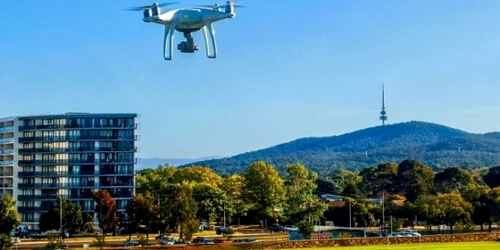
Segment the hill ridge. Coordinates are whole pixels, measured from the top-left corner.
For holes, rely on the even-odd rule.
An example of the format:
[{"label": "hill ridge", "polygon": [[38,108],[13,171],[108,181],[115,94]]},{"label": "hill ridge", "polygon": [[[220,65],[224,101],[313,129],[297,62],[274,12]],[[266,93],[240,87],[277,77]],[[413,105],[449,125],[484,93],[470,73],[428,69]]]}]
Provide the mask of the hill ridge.
[{"label": "hill ridge", "polygon": [[220,159],[195,162],[183,166],[199,165],[208,166],[220,173],[227,174],[242,172],[249,164],[258,160],[265,160],[275,165],[279,170],[283,171],[286,164],[301,162],[313,170],[319,172],[328,172],[339,167],[357,170],[383,162],[391,161],[398,162],[408,158],[416,158],[435,168],[440,168],[460,165],[464,166],[479,167],[500,163],[500,140],[500,132],[491,132],[483,134],[472,133],[440,124],[420,121],[409,121],[400,123],[370,127],[338,135],[318,137],[303,137],[273,146],[243,153]]}]

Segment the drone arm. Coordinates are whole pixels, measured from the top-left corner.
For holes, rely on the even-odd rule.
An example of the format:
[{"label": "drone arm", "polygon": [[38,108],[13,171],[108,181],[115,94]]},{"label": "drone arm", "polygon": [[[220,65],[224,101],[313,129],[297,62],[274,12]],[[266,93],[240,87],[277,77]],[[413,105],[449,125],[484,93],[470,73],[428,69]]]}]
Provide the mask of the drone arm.
[{"label": "drone arm", "polygon": [[[215,36],[215,31],[214,31],[212,23],[211,23],[207,25],[202,29],[204,37],[206,50],[206,54],[208,58],[216,58],[217,54],[217,48]],[[207,31],[208,32],[210,36],[207,35]],[[210,39],[211,41],[209,42],[208,40]]]},{"label": "drone arm", "polygon": [[172,54],[173,54],[172,50],[173,44],[173,40],[175,29],[175,25],[165,25],[164,45],[164,59],[167,60],[172,60]]}]

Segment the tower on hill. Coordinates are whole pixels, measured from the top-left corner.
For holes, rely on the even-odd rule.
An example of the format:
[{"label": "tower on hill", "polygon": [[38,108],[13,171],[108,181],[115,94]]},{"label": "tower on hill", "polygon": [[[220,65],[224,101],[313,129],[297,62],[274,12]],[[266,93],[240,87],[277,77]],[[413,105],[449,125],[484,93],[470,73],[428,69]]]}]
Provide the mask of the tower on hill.
[{"label": "tower on hill", "polygon": [[382,121],[382,125],[385,125],[385,123],[387,119],[387,117],[385,109],[385,87],[383,83],[382,96],[382,109],[380,113],[380,120]]}]

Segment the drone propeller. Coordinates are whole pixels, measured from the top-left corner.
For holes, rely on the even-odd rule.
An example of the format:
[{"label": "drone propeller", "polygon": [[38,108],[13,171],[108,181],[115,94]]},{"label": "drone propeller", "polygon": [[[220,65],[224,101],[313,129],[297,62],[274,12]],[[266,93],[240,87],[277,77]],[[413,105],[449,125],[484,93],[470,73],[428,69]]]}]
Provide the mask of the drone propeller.
[{"label": "drone propeller", "polygon": [[[218,7],[222,7],[227,5],[229,3],[220,3],[222,4],[215,3],[217,4],[207,5],[195,5],[198,7],[211,8]],[[232,2],[228,2],[231,3],[232,3],[233,6],[237,8],[241,8],[246,6],[239,4]]]},{"label": "drone propeller", "polygon": [[[124,10],[135,11],[141,11],[147,9],[152,9],[153,7],[153,5],[145,5],[143,6],[127,8]],[[167,3],[156,4],[156,6],[161,7],[163,7],[171,5],[177,4],[180,2],[165,2]]]}]

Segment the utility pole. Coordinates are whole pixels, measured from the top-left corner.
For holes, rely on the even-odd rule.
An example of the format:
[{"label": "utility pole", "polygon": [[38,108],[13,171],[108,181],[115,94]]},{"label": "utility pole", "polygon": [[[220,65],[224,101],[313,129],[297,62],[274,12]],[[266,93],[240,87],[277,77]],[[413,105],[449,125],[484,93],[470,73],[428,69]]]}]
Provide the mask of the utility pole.
[{"label": "utility pole", "polygon": [[385,232],[385,201],[384,192],[382,192],[382,224]]},{"label": "utility pole", "polygon": [[351,209],[351,201],[349,198],[349,228],[352,228],[351,223],[352,223],[352,219],[351,214],[352,216]]}]

